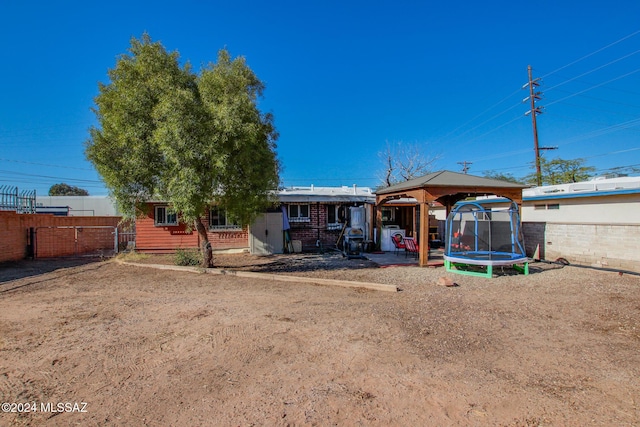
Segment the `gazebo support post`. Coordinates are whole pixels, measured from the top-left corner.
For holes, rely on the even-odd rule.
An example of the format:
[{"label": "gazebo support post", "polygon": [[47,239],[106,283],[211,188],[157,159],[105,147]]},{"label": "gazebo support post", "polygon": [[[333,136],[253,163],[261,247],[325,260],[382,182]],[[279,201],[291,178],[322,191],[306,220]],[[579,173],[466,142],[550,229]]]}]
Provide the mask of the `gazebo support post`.
[{"label": "gazebo support post", "polygon": [[429,205],[424,201],[420,201],[420,211],[419,252],[419,263],[420,267],[424,267],[428,265],[429,245],[429,233],[428,235],[429,227]]}]

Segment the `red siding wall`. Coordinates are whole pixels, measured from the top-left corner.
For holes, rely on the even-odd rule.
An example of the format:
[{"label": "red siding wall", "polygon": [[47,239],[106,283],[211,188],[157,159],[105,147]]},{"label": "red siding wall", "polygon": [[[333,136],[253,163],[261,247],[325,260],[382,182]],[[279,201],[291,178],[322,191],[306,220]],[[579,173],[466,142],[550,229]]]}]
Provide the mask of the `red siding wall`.
[{"label": "red siding wall", "polygon": [[120,221],[122,217],[65,217],[46,214],[20,214],[10,211],[0,211],[0,262],[23,259],[27,256],[28,233],[31,227],[37,228],[38,238],[38,257],[51,257],[69,255],[76,253],[88,252],[96,248],[113,247],[113,239],[112,230],[107,233],[88,229],[84,230],[82,246],[70,248],[68,241],[74,242],[74,238],[66,239],[68,233],[75,233],[74,229],[48,229],[39,227],[47,227],[76,226],[80,227],[103,226],[116,227]]},{"label": "red siding wall", "polygon": [[[151,204],[147,216],[136,219],[136,250],[143,252],[156,253],[173,253],[178,248],[199,248],[199,237],[195,230],[187,231],[186,225],[181,223],[177,226],[154,226],[154,208],[155,204]],[[234,249],[248,248],[248,231],[246,227],[241,230],[227,230],[213,231],[209,230],[207,234],[213,250]],[[209,222],[208,213],[203,220],[204,224],[208,227]]]}]

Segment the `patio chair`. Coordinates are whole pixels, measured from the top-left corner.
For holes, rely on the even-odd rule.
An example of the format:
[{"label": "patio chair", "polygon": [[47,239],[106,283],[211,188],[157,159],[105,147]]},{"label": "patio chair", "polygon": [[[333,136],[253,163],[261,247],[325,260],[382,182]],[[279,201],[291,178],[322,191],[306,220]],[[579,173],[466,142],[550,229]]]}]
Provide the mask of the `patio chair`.
[{"label": "patio chair", "polygon": [[396,234],[391,236],[391,238],[395,248],[395,254],[398,255],[398,254],[401,249],[405,250],[405,245],[403,242],[403,238],[401,234]]},{"label": "patio chair", "polygon": [[413,256],[417,258],[419,253],[419,246],[415,241],[413,238],[407,237],[404,239],[405,249],[405,258],[409,253]]}]

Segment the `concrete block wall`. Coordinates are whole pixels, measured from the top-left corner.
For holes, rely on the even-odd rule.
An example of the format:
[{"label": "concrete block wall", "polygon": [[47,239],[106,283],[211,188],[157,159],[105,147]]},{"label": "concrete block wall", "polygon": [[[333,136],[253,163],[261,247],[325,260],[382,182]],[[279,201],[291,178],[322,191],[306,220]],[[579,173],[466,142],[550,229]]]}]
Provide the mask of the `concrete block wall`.
[{"label": "concrete block wall", "polygon": [[540,244],[540,258],[552,261],[562,257],[573,264],[633,271],[640,272],[640,250],[638,250],[640,239],[640,224],[586,224],[546,223],[538,222],[536,223],[523,223],[523,229],[526,247],[527,255],[532,256],[536,246]]}]

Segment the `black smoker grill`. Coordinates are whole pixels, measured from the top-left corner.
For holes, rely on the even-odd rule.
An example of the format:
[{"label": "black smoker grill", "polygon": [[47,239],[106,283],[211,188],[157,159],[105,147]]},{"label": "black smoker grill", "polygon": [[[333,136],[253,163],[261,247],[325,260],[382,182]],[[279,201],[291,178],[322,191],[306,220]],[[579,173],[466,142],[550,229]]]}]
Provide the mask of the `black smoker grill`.
[{"label": "black smoker grill", "polygon": [[363,259],[365,257],[362,255],[363,249],[363,243],[365,239],[365,209],[362,207],[349,207],[350,215],[350,226],[345,229],[343,249],[343,253],[348,259],[357,258]]}]

